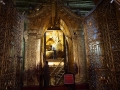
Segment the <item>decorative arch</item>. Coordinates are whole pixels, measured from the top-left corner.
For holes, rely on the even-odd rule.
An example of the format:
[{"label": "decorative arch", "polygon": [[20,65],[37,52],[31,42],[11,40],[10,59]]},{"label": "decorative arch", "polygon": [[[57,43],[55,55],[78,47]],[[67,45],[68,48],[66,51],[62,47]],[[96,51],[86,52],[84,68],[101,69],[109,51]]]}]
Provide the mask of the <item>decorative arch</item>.
[{"label": "decorative arch", "polygon": [[[38,52],[34,51],[34,54],[33,51],[29,50],[30,48],[37,49],[38,43],[39,41],[40,43],[40,52],[39,50],[40,56],[40,63],[44,62],[43,61],[43,54],[44,54],[43,50],[45,49],[43,49],[44,45],[43,47],[44,42],[43,40],[45,31],[46,31],[50,23],[51,19],[51,7],[49,6],[44,6],[42,10],[41,9],[38,13],[34,14],[36,15],[32,14],[26,17],[28,21],[27,23],[28,29],[27,27],[27,32],[28,38],[26,43],[27,47],[27,51],[25,57],[26,55],[25,59],[27,59],[26,66],[25,64],[26,68],[30,68],[33,69],[35,68],[30,65],[33,65],[32,60],[33,62],[33,58],[36,59],[37,59],[36,54]],[[60,23],[61,27],[64,27],[65,27],[66,31],[63,30],[66,39],[68,44],[68,55],[69,63],[68,61],[69,68],[69,72],[74,72],[74,63],[75,59],[74,61],[75,54],[79,56],[78,53],[81,51],[78,51],[75,49],[78,44],[76,44],[77,40],[81,39],[80,38],[79,36],[81,33],[81,29],[80,27],[82,23],[83,19],[84,18],[80,17],[77,16],[68,9],[69,8],[63,7],[59,7],[59,13]],[[63,21],[64,25],[64,26],[62,24]],[[31,77],[33,76],[31,73]],[[35,61],[39,62],[38,60]],[[37,81],[32,81],[35,82]],[[79,47],[78,49],[80,49]],[[35,56],[33,57],[31,56]],[[81,58],[80,60],[82,60]],[[78,59],[79,61],[79,58]],[[32,54],[33,53],[33,55]]]}]

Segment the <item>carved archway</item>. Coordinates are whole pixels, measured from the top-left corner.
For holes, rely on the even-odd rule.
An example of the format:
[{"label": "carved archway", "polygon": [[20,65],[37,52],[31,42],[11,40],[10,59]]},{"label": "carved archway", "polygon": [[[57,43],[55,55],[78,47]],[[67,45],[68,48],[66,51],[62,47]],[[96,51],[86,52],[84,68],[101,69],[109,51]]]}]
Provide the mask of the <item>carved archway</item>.
[{"label": "carved archway", "polygon": [[[79,70],[82,66],[81,72],[82,70],[81,74],[80,72],[78,73],[82,83],[84,80],[81,79],[85,79],[85,67],[84,53],[82,49],[83,45],[81,39],[83,40],[82,31],[82,24],[83,18],[81,17],[76,16],[75,14],[71,12],[68,8],[64,7],[59,7],[59,11],[60,23],[61,27],[65,28],[66,29],[62,29],[66,38],[68,45],[68,55],[69,63],[68,61],[69,67],[69,72],[73,72],[74,74],[74,62],[77,62],[79,67]],[[34,63],[34,65],[33,64],[34,60],[31,58],[33,58],[39,63],[43,62],[43,55],[44,51],[43,44],[43,38],[44,34],[48,27],[51,20],[51,7],[49,6],[44,6],[40,11],[35,14],[30,14],[32,15],[27,16],[27,25],[28,27],[26,31],[28,36],[28,38],[26,40],[26,53],[25,58],[26,60],[25,65],[25,69],[26,71],[30,69],[29,68],[33,69],[36,68],[32,66],[38,66],[37,65],[37,63]],[[37,58],[36,53],[37,53],[36,51],[38,43],[39,42],[41,47],[40,48],[40,52],[39,50],[40,56],[40,60],[36,60]],[[30,50],[33,46],[34,52]],[[33,76],[31,73],[31,77]],[[31,56],[29,55],[34,54]],[[27,81],[28,83],[30,82],[28,81]],[[34,82],[33,80],[32,82]],[[80,64],[82,65],[79,65]]]}]

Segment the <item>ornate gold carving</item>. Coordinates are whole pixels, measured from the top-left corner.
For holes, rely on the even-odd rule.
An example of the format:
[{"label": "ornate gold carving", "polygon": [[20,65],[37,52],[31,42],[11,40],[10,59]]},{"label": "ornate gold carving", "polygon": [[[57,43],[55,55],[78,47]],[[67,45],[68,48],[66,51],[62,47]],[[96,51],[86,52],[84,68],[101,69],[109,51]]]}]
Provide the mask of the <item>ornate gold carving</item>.
[{"label": "ornate gold carving", "polygon": [[2,7],[0,15],[0,24],[1,22],[0,27],[0,90],[16,90],[14,89],[20,90],[21,80],[21,73],[20,75],[21,69],[21,64],[22,66],[21,60],[22,52],[21,48],[22,38],[23,24],[23,20],[21,16],[16,9],[11,1],[4,0],[6,5],[3,7]]},{"label": "ornate gold carving", "polygon": [[114,90],[115,88],[116,90],[120,89],[120,85],[119,80],[120,76],[119,71],[117,71],[120,66],[119,67],[120,61],[119,63],[120,57],[120,55],[118,54],[120,51],[120,41],[119,43],[120,38],[120,34],[118,30],[118,25],[115,13],[115,9],[113,5],[112,4],[110,5],[108,0],[104,0],[95,10],[95,11],[90,14],[90,15],[86,17],[85,24],[85,33],[86,47],[86,51],[87,57],[86,55],[87,60],[87,64],[88,76],[90,83],[90,88],[95,90],[99,88],[101,90],[105,90],[110,89]]},{"label": "ornate gold carving", "polygon": [[[84,45],[81,45],[83,38],[83,36],[79,37],[79,31],[75,34],[77,34],[76,37],[77,40],[82,40],[78,42],[80,43],[77,42],[79,41],[73,41],[74,43],[78,43],[74,45],[78,47],[79,48],[75,49],[77,51],[72,51],[72,45],[73,45],[71,40],[72,40],[73,37],[74,39],[74,35],[73,33],[74,31],[79,29],[79,27],[81,28],[80,26],[83,20],[83,18],[78,16],[77,16],[70,11],[70,10],[65,7],[61,7],[63,6],[59,7],[58,8],[59,12],[60,16],[59,16],[61,20],[62,21],[62,18],[64,21],[64,19],[68,22],[61,23],[63,22],[61,22],[60,23],[63,28],[64,28],[63,31],[64,32],[66,37],[69,37],[68,42],[70,44],[69,46],[69,50],[70,48],[69,53],[70,63],[69,63],[71,71],[73,69],[73,52],[75,52],[74,54],[78,55],[78,56],[74,56],[79,58],[76,58],[76,60],[78,63],[82,63],[80,67],[79,65],[79,69],[81,68],[82,68],[80,73],[81,73],[81,82],[84,82],[85,77],[85,73],[84,70],[85,72],[84,51],[82,50],[83,46]],[[44,30],[42,29],[46,29],[48,26],[50,22],[51,16],[51,10],[50,6],[44,6],[42,10],[39,12],[37,13],[39,14],[32,17],[32,13],[31,15],[27,17],[29,21],[28,26],[28,33],[35,33],[36,33],[36,37],[40,36],[37,34],[41,34],[40,37],[44,34]],[[27,48],[26,56],[26,60],[25,64],[26,66],[26,70],[27,72],[28,68],[30,68],[28,64],[28,63],[32,63],[33,64],[31,60],[30,62],[31,56],[29,56],[30,52],[31,52],[30,49],[31,46],[29,45],[36,46],[32,44],[36,42],[30,41],[29,40],[33,38],[30,34],[29,35],[29,39],[28,41],[26,46]],[[30,85],[30,83],[27,79],[27,85]],[[84,65],[83,68],[82,67],[82,65]],[[64,24],[65,24],[67,25],[65,26]],[[36,30],[36,32],[33,31]],[[81,30],[80,33],[81,35]],[[78,54],[80,53],[81,55]],[[68,26],[68,30],[67,28]],[[75,46],[74,48],[76,48]],[[79,56],[81,57],[77,57]],[[31,76],[33,76],[32,74]],[[35,52],[34,53],[35,55]],[[31,84],[32,86],[32,83]]]},{"label": "ornate gold carving", "polygon": [[38,80],[37,73],[39,72],[36,72],[38,67],[36,66],[38,65],[40,65],[36,63],[40,60],[36,60],[38,59],[36,55],[38,54],[36,53],[40,50],[36,50],[38,49],[38,43],[39,43],[36,38],[36,33],[29,33],[28,37],[28,41],[26,42],[26,46],[27,50],[26,48],[27,52],[26,50],[26,55],[25,70],[25,77],[24,84],[27,85],[38,85]]}]

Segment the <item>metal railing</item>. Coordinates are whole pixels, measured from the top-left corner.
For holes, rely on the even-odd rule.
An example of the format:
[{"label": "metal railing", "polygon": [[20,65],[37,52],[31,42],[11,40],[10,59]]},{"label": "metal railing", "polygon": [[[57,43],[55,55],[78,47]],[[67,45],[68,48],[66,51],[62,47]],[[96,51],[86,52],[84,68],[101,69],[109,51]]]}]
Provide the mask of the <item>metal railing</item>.
[{"label": "metal railing", "polygon": [[55,85],[59,84],[65,72],[64,70],[64,66],[63,65],[55,75],[54,78],[55,76]]},{"label": "metal railing", "polygon": [[64,58],[63,58],[58,65],[57,67],[56,65],[56,67],[51,73],[50,75],[51,77],[54,72],[55,74],[55,70],[56,71],[58,67],[60,67],[61,63],[63,62]]}]

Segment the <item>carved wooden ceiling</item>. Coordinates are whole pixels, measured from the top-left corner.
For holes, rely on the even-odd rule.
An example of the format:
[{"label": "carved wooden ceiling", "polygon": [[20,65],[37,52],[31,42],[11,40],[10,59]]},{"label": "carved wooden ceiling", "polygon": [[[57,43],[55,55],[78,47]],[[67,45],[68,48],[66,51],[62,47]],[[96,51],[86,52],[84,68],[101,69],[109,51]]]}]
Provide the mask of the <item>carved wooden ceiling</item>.
[{"label": "carved wooden ceiling", "polygon": [[[58,0],[59,3],[61,3],[72,10],[73,12],[79,15],[82,15],[83,16],[87,13],[93,8],[95,7],[95,3],[97,3],[94,1],[100,1],[98,0]],[[19,10],[19,11],[23,12],[28,13],[32,10],[41,9],[43,5],[47,5],[53,1],[54,0],[16,0],[16,5]]]}]

